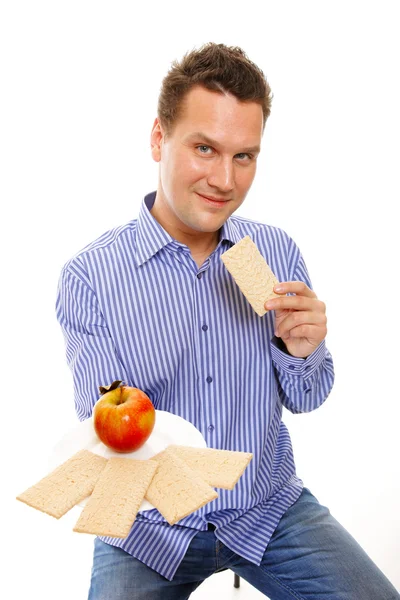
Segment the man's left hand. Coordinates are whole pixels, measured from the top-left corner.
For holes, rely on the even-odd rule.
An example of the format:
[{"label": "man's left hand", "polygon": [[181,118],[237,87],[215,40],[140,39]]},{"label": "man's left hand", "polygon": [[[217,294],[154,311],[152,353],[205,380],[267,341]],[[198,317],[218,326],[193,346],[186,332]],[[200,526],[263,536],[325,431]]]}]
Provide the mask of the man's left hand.
[{"label": "man's left hand", "polygon": [[[326,337],[327,329],[326,306],[305,283],[296,281],[278,283],[273,291],[283,296],[269,300],[265,305],[266,310],[275,310],[275,335],[281,338],[290,354],[299,358],[307,358]],[[287,292],[295,295],[286,297]]]}]

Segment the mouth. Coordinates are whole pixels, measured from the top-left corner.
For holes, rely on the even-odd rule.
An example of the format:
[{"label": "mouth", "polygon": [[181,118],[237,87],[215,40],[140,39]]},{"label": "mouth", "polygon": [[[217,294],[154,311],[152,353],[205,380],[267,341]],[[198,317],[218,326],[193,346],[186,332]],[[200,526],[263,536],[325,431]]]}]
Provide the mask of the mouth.
[{"label": "mouth", "polygon": [[225,203],[229,201],[229,199],[225,199],[221,198],[211,197],[200,194],[196,192],[196,193],[201,199],[205,201],[211,205],[219,207],[223,207]]}]

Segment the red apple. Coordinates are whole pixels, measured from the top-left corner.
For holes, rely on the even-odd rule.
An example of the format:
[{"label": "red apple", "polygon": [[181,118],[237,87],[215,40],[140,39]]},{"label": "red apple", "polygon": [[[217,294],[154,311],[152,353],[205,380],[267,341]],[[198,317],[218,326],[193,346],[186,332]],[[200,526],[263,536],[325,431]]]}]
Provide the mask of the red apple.
[{"label": "red apple", "polygon": [[119,385],[123,382],[117,381],[107,387],[100,387],[101,397],[94,406],[93,415],[94,428],[101,441],[112,450],[119,452],[131,452],[137,450],[146,442],[153,430],[155,422],[155,409],[149,397],[140,389],[124,385]]}]

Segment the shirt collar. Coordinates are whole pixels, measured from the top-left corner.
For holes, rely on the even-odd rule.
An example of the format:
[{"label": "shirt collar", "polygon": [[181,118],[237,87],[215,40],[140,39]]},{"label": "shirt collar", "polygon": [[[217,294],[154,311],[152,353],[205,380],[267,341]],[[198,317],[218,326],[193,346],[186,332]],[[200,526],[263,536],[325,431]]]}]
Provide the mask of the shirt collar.
[{"label": "shirt collar", "polygon": [[237,225],[231,217],[223,224],[220,235],[220,242],[223,242],[225,240],[229,242],[231,246],[239,242],[244,236],[241,234]]},{"label": "shirt collar", "polygon": [[[136,261],[138,266],[142,265],[159,251],[167,245],[175,242],[174,238],[168,234],[158,221],[153,217],[150,211],[154,203],[156,196],[156,192],[151,192],[144,197],[140,210],[137,222],[136,243]],[[230,217],[223,225],[221,229],[220,238],[219,242],[228,241],[232,245],[241,240],[241,236],[237,226]]]},{"label": "shirt collar", "polygon": [[173,241],[173,239],[164,229],[152,215],[150,212],[155,200],[156,192],[152,192],[144,197],[139,214],[137,223],[136,242],[136,262],[139,267],[153,256],[161,249]]}]

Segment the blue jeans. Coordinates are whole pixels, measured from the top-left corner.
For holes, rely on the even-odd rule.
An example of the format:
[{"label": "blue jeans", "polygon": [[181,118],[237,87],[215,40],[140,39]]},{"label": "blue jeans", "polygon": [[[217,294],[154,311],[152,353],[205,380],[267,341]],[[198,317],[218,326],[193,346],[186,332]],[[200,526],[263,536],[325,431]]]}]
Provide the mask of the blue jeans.
[{"label": "blue jeans", "polygon": [[394,600],[400,597],[392,585],[353,538],[330,514],[329,510],[320,504],[306,487],[300,497],[282,518],[271,539],[260,566],[254,564],[234,553],[217,539],[213,530],[199,532],[193,539],[172,581],[166,579],[121,549],[108,545],[96,537],[89,600],[185,600],[209,575],[229,568],[273,600]]}]

